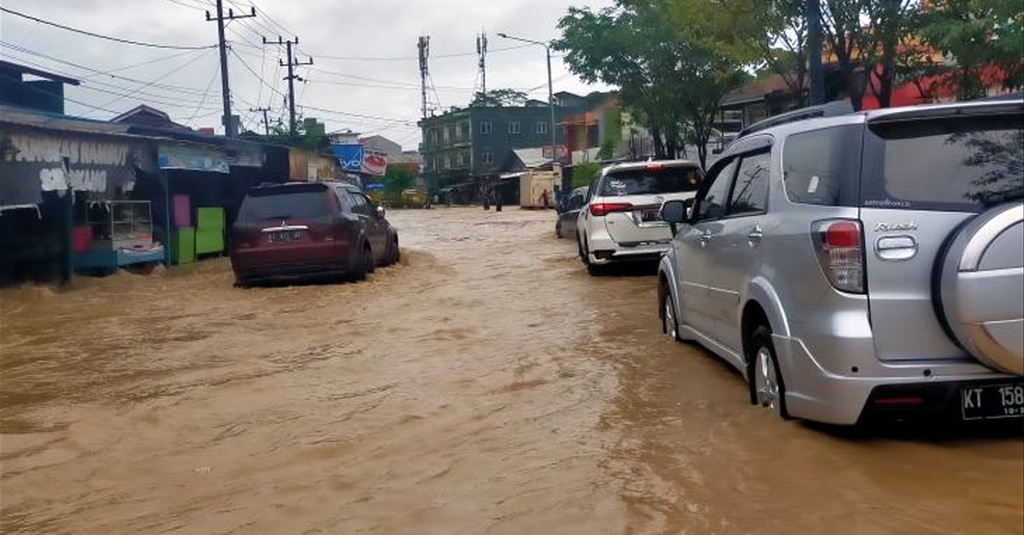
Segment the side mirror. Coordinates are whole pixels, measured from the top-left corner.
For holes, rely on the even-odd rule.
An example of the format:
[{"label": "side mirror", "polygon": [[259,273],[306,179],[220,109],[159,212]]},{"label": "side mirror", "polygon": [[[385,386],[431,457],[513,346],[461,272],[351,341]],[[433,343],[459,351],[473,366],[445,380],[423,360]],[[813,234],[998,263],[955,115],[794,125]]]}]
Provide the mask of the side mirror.
[{"label": "side mirror", "polygon": [[662,206],[660,212],[661,219],[669,223],[674,236],[677,232],[677,224],[688,222],[688,216],[693,203],[693,199],[675,200],[666,201]]},{"label": "side mirror", "polygon": [[384,207],[382,206],[377,206],[376,208],[376,212],[379,218],[384,218],[386,213]]}]

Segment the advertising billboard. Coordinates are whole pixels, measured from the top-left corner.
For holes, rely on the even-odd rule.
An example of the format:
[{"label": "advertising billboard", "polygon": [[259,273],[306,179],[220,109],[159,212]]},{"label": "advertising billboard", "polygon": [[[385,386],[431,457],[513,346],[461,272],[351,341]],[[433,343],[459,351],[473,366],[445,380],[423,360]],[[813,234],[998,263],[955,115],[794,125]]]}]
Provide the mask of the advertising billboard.
[{"label": "advertising billboard", "polygon": [[359,172],[363,170],[364,155],[363,146],[360,144],[335,144],[331,146],[333,156],[338,160],[345,171],[352,172]]}]

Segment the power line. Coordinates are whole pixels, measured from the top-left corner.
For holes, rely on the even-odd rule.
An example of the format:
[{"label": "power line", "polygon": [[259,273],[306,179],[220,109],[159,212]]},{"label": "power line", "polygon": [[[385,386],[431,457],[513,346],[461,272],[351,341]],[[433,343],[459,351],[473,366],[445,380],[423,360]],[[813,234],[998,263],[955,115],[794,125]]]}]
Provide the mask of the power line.
[{"label": "power line", "polygon": [[189,47],[187,46],[167,45],[150,43],[131,40],[114,37],[79,29],[41,19],[16,11],[0,6],[0,11],[24,18],[42,24],[93,37],[112,41],[120,43],[153,48],[183,50],[202,50],[214,48],[218,45],[196,46]]},{"label": "power line", "polygon": [[[418,56],[397,56],[387,57],[383,56],[373,57],[345,56],[341,56],[321,55],[317,54],[318,58],[347,61],[418,61]],[[453,58],[475,56],[478,54],[474,52],[454,53],[435,55],[431,55],[431,59],[442,58]],[[507,47],[488,50],[489,53],[504,52],[525,48],[532,45],[516,45]]]}]

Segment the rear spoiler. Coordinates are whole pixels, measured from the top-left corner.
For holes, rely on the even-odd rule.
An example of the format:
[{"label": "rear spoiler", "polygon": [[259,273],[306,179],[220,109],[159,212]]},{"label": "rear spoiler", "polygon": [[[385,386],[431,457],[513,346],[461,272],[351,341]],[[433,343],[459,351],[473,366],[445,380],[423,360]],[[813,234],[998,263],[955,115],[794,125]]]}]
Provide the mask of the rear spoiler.
[{"label": "rear spoiler", "polygon": [[869,113],[867,121],[869,125],[940,118],[970,117],[1011,114],[1024,114],[1024,97],[1011,95],[1006,98],[992,98],[960,103],[956,105],[919,106],[895,109]]}]

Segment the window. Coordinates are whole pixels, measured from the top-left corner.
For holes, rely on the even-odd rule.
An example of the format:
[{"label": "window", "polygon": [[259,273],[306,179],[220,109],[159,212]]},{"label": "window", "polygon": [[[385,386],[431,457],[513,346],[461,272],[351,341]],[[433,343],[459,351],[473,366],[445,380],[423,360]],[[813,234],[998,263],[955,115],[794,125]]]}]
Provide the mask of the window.
[{"label": "window", "polygon": [[744,156],[741,160],[737,177],[729,200],[728,215],[753,214],[759,214],[767,211],[767,202],[769,185],[771,156],[769,152],[763,152]]},{"label": "window", "polygon": [[521,124],[519,120],[509,121],[508,128],[508,134],[521,134]]},{"label": "window", "polygon": [[448,169],[452,168],[452,162],[451,155],[447,153],[444,157],[444,169]]},{"label": "window", "polygon": [[1002,203],[1020,201],[1024,196],[1024,120],[1019,113],[1000,116],[949,118],[872,125],[866,134],[861,176],[862,206],[866,208],[891,208],[977,212]]},{"label": "window", "polygon": [[446,126],[443,130],[443,140],[446,144],[450,142],[451,137],[450,128]]},{"label": "window", "polygon": [[470,136],[470,124],[468,121],[460,122],[459,129],[459,140],[469,140]]},{"label": "window", "polygon": [[544,121],[538,121],[536,124],[536,134],[548,134],[548,123]]},{"label": "window", "polygon": [[736,160],[732,160],[722,166],[714,168],[708,178],[711,182],[705,191],[703,196],[698,196],[695,211],[697,221],[711,220],[720,218],[725,212],[725,203],[736,167]]},{"label": "window", "polygon": [[493,130],[493,121],[481,121],[480,126],[480,130],[481,134],[487,135],[492,134]]},{"label": "window", "polygon": [[470,163],[470,155],[468,151],[464,151],[459,154],[459,162],[460,166],[468,166]]},{"label": "window", "polygon": [[436,128],[431,128],[430,132],[431,136],[431,139],[432,143],[436,145],[438,143],[439,137],[438,129]]},{"label": "window", "polygon": [[489,152],[483,152],[482,155],[482,160],[484,164],[493,164],[493,153]]},{"label": "window", "polygon": [[782,160],[785,190],[788,200],[798,203],[831,206],[856,206],[857,186],[859,169],[855,162],[859,161],[861,126],[843,126],[800,133],[789,136],[785,141]]},{"label": "window", "polygon": [[610,172],[602,183],[601,196],[643,195],[671,193],[690,192],[698,190],[700,180],[700,173],[697,167],[659,167],[655,168],[639,168]]}]

